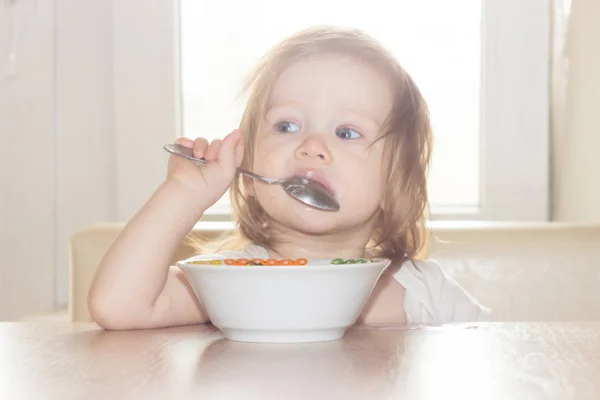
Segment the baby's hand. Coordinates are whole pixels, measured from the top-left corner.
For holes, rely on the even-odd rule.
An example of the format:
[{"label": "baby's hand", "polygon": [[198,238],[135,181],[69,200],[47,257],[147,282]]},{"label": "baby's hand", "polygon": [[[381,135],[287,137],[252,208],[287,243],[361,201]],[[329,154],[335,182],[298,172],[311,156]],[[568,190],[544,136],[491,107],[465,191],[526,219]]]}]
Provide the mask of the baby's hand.
[{"label": "baby's hand", "polygon": [[240,131],[234,130],[222,140],[218,139],[214,140],[209,144],[205,138],[197,138],[193,140],[185,138],[179,138],[176,142],[188,148],[193,148],[194,156],[198,158],[204,157],[209,163],[202,166],[197,166],[193,162],[171,154],[168,164],[168,170],[167,179],[177,182],[192,193],[202,198],[202,203],[206,202],[208,207],[215,203],[225,192],[233,180],[236,170],[241,164],[243,156],[243,142]]}]

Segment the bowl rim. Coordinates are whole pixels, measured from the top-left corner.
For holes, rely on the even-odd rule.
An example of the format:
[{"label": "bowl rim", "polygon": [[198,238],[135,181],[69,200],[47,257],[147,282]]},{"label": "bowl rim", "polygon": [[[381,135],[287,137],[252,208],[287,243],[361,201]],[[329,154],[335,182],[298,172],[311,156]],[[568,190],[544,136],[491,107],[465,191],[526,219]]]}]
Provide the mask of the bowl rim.
[{"label": "bowl rim", "polygon": [[[272,270],[306,270],[310,271],[315,270],[320,270],[358,268],[379,267],[385,264],[385,268],[389,267],[392,260],[387,258],[370,258],[373,262],[341,264],[303,265],[254,265],[250,266],[246,265],[231,265],[199,264],[194,264],[187,261],[208,260],[222,260],[229,259],[226,257],[222,257],[195,258],[198,256],[175,262],[176,266],[182,269],[213,270],[229,271],[240,270],[257,270],[261,271]],[[333,260],[340,257],[334,258],[307,258],[308,262],[311,260]]]}]

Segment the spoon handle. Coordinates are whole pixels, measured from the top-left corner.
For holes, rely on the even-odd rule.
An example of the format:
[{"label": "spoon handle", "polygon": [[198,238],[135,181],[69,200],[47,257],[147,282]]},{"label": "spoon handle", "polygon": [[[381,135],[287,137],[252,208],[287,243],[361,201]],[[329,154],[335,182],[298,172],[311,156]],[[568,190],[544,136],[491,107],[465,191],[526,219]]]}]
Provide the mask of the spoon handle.
[{"label": "spoon handle", "polygon": [[207,160],[204,158],[198,158],[194,157],[193,153],[193,149],[183,146],[179,144],[167,144],[162,147],[170,153],[180,156],[194,162],[198,165],[203,165],[207,164]]},{"label": "spoon handle", "polygon": [[281,183],[282,179],[268,178],[240,168],[239,167],[238,171],[243,174],[252,178],[257,179],[266,183],[269,184]]},{"label": "spoon handle", "polygon": [[[194,157],[193,153],[193,149],[183,146],[179,144],[168,144],[163,146],[164,149],[170,153],[187,159],[193,162],[197,165],[205,165],[209,162],[204,158],[200,158]],[[257,179],[269,184],[278,183],[282,181],[279,179],[268,178],[243,169],[239,168],[238,169],[239,172],[244,174],[255,179]]]}]

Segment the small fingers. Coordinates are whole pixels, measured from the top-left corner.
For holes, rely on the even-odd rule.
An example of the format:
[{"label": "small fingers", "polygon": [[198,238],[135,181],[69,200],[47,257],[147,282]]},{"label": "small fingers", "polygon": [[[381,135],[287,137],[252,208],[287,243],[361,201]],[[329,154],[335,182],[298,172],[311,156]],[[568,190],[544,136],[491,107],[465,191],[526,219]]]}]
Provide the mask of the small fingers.
[{"label": "small fingers", "polygon": [[225,168],[230,168],[234,171],[238,160],[236,156],[236,149],[238,144],[241,140],[241,133],[239,130],[235,130],[228,135],[227,135],[223,141],[223,144],[219,153],[219,163]]},{"label": "small fingers", "polygon": [[182,145],[186,147],[191,148],[194,146],[194,141],[188,138],[184,137],[178,137],[177,139],[176,137],[175,143]]},{"label": "small fingers", "polygon": [[200,158],[204,157],[208,147],[208,141],[204,138],[196,138],[194,141],[193,151],[194,155],[194,157],[199,158]]},{"label": "small fingers", "polygon": [[207,149],[205,154],[205,158],[209,161],[212,161],[217,159],[222,143],[222,140],[218,139],[214,139],[210,144]]}]

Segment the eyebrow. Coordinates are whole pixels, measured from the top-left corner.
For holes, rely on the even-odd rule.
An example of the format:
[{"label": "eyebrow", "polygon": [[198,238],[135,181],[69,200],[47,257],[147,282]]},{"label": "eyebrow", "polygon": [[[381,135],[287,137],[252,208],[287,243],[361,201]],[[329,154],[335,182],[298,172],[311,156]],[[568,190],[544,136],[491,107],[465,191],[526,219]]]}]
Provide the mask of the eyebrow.
[{"label": "eyebrow", "polygon": [[275,104],[269,104],[265,111],[265,116],[270,113],[274,110],[278,111],[281,110],[285,111],[286,110],[294,110],[299,108],[299,105],[295,102],[285,102],[287,103]]},{"label": "eyebrow", "polygon": [[380,127],[384,124],[383,123],[378,121],[374,118],[366,116],[363,112],[357,110],[349,109],[345,109],[346,112],[351,115],[358,117],[358,118],[370,123],[376,127]]}]

